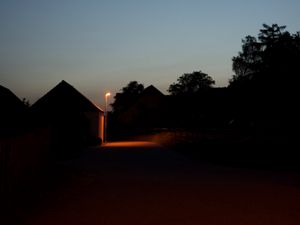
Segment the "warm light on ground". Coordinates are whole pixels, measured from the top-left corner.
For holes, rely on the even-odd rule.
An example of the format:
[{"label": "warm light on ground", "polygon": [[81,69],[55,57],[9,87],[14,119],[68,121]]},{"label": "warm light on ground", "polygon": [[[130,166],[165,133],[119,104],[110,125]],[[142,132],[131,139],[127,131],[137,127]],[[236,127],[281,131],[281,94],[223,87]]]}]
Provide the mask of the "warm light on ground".
[{"label": "warm light on ground", "polygon": [[153,147],[157,146],[157,144],[152,142],[142,141],[122,141],[118,142],[109,142],[104,144],[103,147],[110,147],[108,148],[115,147]]}]

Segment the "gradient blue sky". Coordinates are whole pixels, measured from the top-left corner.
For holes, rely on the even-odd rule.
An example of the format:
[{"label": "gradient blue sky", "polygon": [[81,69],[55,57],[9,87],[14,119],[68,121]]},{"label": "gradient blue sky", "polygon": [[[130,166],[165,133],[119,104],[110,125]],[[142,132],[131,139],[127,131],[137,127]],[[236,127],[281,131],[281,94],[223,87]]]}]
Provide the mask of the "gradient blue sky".
[{"label": "gradient blue sky", "polygon": [[165,93],[169,85],[184,73],[201,70],[214,78],[217,86],[226,86],[229,79],[233,73],[231,69],[231,60],[241,48],[241,39],[249,34],[256,36],[263,23],[272,24],[287,25],[287,30],[293,33],[300,30],[300,0],[294,0],[182,0],[109,0],[105,1],[97,0],[0,0],[0,84],[10,89],[21,98],[25,97],[33,103],[63,79],[68,82],[96,103],[103,105],[103,93],[108,90],[114,94],[130,81],[137,80],[146,86],[152,84]]}]

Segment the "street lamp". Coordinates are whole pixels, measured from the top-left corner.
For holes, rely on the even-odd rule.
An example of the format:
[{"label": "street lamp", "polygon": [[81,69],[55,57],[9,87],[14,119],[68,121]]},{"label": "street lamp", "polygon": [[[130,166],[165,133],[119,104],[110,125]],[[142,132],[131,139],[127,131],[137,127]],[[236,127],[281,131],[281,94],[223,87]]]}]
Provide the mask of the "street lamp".
[{"label": "street lamp", "polygon": [[109,92],[108,91],[105,95],[105,106],[104,121],[104,143],[108,142],[107,141],[107,105],[108,97],[112,94]]}]

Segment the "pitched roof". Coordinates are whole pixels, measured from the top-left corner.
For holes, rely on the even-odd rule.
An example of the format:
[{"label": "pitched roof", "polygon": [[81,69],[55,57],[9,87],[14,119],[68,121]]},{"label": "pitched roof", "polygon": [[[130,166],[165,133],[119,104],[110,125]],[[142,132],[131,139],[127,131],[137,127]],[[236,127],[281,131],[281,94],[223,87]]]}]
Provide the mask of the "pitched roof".
[{"label": "pitched roof", "polygon": [[103,112],[103,110],[98,107],[82,94],[72,86],[68,83],[66,81],[62,80],[59,84],[52,89],[36,102],[32,107],[33,110],[51,111],[71,111],[73,110],[81,112]]},{"label": "pitched roof", "polygon": [[164,94],[157,89],[157,88],[152,85],[151,85],[146,88],[144,90],[141,94],[141,96],[147,95],[156,96],[164,96]]},{"label": "pitched roof", "polygon": [[0,95],[1,109],[1,113],[6,112],[10,113],[15,112],[23,112],[23,111],[25,108],[25,106],[19,98],[12,92],[8,89],[0,85]]},{"label": "pitched roof", "polygon": [[15,134],[22,130],[22,128],[24,124],[24,117],[26,113],[26,108],[22,101],[12,92],[8,89],[0,85],[0,102],[1,106],[0,115],[0,137]]}]

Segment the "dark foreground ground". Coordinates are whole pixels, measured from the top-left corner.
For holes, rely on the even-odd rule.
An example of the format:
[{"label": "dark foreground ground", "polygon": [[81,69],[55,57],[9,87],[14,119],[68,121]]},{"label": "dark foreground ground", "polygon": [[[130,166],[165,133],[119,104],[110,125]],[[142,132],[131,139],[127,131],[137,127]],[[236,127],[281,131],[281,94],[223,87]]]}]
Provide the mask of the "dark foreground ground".
[{"label": "dark foreground ground", "polygon": [[40,192],[35,187],[37,197],[16,208],[6,223],[10,224],[31,225],[81,225],[85,224],[90,225],[151,225],[155,224],[170,225],[196,224],[253,225],[295,225],[300,224],[300,177],[298,172],[284,171],[272,171],[213,165],[186,157],[177,152],[171,151],[151,142],[114,142],[101,147],[91,148],[77,158],[57,163],[56,169],[60,179],[54,185],[49,176],[49,186]]}]

